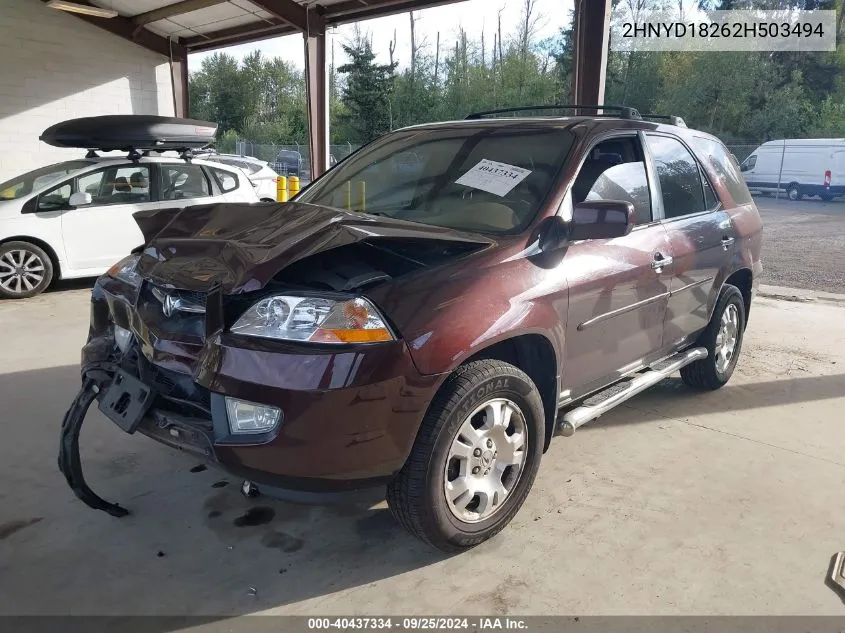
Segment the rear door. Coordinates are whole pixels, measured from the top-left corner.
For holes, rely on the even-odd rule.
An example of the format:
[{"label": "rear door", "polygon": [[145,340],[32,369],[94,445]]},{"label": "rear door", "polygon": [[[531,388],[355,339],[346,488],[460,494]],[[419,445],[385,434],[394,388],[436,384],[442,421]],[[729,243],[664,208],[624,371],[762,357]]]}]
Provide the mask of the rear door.
[{"label": "rear door", "polygon": [[664,324],[672,269],[663,262],[670,257],[669,239],[659,217],[654,195],[653,174],[649,174],[640,136],[634,134],[606,139],[592,147],[575,180],[570,194],[573,205],[586,200],[624,200],[633,204],[636,212],[636,225],[630,234],[621,238],[572,242],[561,264],[570,289],[569,311],[566,322],[564,382],[573,398],[603,386],[621,375],[642,367],[646,359],[660,352],[663,346]]},{"label": "rear door", "polygon": [[665,342],[667,346],[678,347],[693,337],[706,326],[719,289],[729,273],[736,235],[729,213],[722,208],[709,181],[689,148],[677,137],[649,132],[646,136],[648,149],[656,175],[661,222],[669,237],[672,275],[665,326]]},{"label": "rear door", "polygon": [[213,184],[209,174],[199,164],[183,161],[176,163],[158,163],[160,202],[162,207],[182,207],[211,202],[214,197],[219,201],[225,200]]},{"label": "rear door", "polygon": [[93,275],[105,270],[143,242],[143,236],[132,216],[137,211],[154,208],[150,185],[150,164],[111,165],[79,176],[74,181],[74,191],[91,194],[93,203],[67,210],[62,216],[62,234],[69,266],[76,271],[90,271]]}]

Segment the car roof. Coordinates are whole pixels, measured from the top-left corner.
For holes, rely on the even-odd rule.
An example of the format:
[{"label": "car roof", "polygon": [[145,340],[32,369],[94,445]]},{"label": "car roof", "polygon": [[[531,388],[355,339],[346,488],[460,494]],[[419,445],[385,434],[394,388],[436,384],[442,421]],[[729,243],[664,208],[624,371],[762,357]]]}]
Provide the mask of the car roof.
[{"label": "car roof", "polygon": [[401,128],[396,131],[413,131],[445,129],[501,128],[548,129],[566,129],[575,132],[580,136],[586,136],[618,130],[626,131],[654,131],[667,133],[686,139],[693,137],[705,138],[721,142],[717,137],[702,131],[692,128],[642,119],[636,119],[608,116],[548,116],[544,117],[518,117],[467,119],[423,124]]}]

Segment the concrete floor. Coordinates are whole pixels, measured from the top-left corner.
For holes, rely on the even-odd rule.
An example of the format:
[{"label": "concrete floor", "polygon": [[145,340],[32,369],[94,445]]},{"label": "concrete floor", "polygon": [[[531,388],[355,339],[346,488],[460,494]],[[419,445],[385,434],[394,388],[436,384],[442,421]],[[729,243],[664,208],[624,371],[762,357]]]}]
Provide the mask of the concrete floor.
[{"label": "concrete floor", "polygon": [[[242,498],[235,484],[214,488],[225,477],[212,471],[190,472],[196,464],[142,437],[129,437],[94,412],[83,434],[83,458],[89,480],[105,498],[123,503],[134,513],[121,521],[87,508],[75,499],[56,468],[59,420],[79,385],[77,363],[88,320],[87,289],[53,292],[24,302],[0,302],[0,325],[4,347],[0,362],[0,482],[0,614],[241,614],[263,612],[294,614],[843,614],[843,603],[823,582],[831,554],[845,548],[842,495],[845,484],[845,335],[843,298],[790,301],[762,298],[755,304],[740,366],[731,383],[719,393],[694,394],[673,377],[570,438],[558,438],[545,456],[534,489],[515,521],[499,537],[465,554],[444,558],[396,528],[383,506],[315,508]],[[275,518],[259,527],[235,527],[233,522],[251,506],[270,508]]]}]

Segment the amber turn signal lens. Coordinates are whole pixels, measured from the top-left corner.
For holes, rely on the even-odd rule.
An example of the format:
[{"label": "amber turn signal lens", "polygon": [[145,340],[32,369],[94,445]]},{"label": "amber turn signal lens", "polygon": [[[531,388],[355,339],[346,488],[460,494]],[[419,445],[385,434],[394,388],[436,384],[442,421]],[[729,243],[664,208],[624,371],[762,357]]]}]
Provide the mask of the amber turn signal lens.
[{"label": "amber turn signal lens", "polygon": [[310,340],[315,342],[338,343],[364,343],[389,341],[393,338],[386,329],[318,329]]}]

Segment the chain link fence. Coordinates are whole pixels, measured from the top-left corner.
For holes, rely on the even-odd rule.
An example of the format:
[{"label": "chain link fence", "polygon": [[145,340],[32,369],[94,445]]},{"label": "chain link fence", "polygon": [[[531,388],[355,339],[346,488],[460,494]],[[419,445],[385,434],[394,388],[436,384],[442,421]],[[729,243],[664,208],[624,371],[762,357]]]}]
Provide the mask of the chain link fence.
[{"label": "chain link fence", "polygon": [[[310,165],[310,152],[308,144],[261,144],[243,140],[238,140],[236,146],[236,153],[245,156],[251,156],[268,162],[273,169],[281,176],[298,176],[303,184],[311,181]],[[351,143],[330,145],[330,165],[333,165],[357,150],[359,146]]]},{"label": "chain link fence", "polygon": [[740,164],[756,149],[766,141],[761,141],[759,142],[737,143],[729,143],[725,145],[729,150],[737,159]]}]

